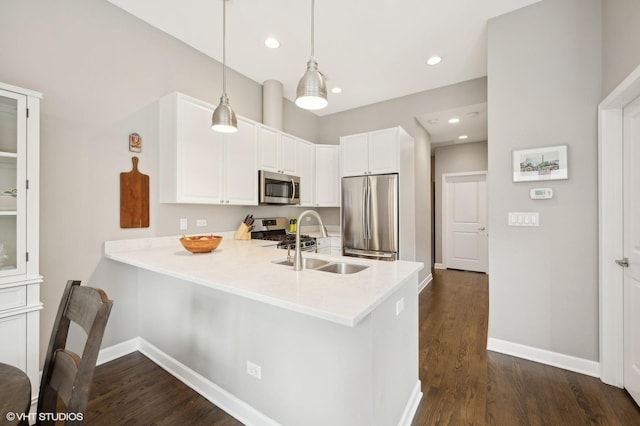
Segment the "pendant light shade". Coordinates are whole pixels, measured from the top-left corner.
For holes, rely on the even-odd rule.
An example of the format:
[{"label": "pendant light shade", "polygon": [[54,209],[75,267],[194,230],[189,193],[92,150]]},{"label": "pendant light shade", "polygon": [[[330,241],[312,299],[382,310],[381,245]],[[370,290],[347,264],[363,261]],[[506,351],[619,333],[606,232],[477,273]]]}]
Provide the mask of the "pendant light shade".
[{"label": "pendant light shade", "polygon": [[305,72],[298,83],[295,103],[298,107],[309,110],[316,110],[324,108],[328,105],[326,84],[323,75],[318,69],[318,64],[314,56],[314,11],[315,1],[311,0],[311,56],[307,64],[307,68]]},{"label": "pendant light shade", "polygon": [[237,131],[237,120],[236,115],[229,103],[229,100],[226,91],[226,0],[222,0],[223,4],[223,87],[223,92],[220,98],[220,103],[214,111],[212,118],[212,123],[211,128],[215,131],[226,133],[232,133]]}]

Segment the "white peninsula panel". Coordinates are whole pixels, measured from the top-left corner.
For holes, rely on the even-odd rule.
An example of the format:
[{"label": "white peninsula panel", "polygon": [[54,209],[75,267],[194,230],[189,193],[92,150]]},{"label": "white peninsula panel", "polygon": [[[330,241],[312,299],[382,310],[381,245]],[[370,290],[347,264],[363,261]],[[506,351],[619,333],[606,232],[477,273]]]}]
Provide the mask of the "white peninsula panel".
[{"label": "white peninsula panel", "polygon": [[[226,237],[219,248],[210,254],[192,255],[181,248],[177,237],[140,241],[136,243],[109,242],[106,246],[106,258],[140,267],[137,284],[140,297],[140,337],[168,357],[238,400],[233,404],[211,397],[212,401],[243,422],[250,424],[367,425],[410,424],[421,395],[418,374],[418,272],[423,265],[415,262],[376,262],[309,254],[303,256],[371,265],[357,274],[341,275],[311,270],[296,272],[290,267],[272,263],[287,256],[284,251],[264,246],[264,241],[236,241]],[[260,366],[260,379],[247,373],[247,362]],[[260,422],[247,415],[247,406],[249,412],[260,413]]]}]

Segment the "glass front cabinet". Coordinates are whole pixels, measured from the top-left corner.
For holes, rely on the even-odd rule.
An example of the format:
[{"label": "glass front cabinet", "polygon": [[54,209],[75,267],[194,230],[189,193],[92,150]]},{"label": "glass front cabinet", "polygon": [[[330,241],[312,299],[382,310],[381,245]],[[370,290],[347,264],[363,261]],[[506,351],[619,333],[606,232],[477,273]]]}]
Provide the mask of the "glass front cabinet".
[{"label": "glass front cabinet", "polygon": [[39,274],[39,123],[41,93],[0,83],[0,342],[0,362],[14,365],[27,373],[32,383],[32,396],[37,397],[39,385],[39,312],[42,308],[39,295],[42,278]]}]

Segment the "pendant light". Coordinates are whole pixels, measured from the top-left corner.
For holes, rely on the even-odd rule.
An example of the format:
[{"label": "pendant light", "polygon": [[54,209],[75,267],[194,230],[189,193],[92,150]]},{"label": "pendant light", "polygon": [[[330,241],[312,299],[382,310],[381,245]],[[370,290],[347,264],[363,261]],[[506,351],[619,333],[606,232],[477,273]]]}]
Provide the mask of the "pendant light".
[{"label": "pendant light", "polygon": [[226,91],[226,2],[229,0],[222,0],[223,4],[223,69],[223,92],[220,98],[220,103],[214,111],[212,118],[212,130],[225,133],[232,133],[237,131],[237,120],[236,115],[230,105]]},{"label": "pendant light", "polygon": [[311,56],[307,64],[307,69],[299,81],[297,88],[296,105],[302,109],[313,110],[317,110],[326,107],[328,103],[327,98],[327,90],[323,75],[318,69],[318,64],[314,56],[314,7],[315,1],[311,0]]}]

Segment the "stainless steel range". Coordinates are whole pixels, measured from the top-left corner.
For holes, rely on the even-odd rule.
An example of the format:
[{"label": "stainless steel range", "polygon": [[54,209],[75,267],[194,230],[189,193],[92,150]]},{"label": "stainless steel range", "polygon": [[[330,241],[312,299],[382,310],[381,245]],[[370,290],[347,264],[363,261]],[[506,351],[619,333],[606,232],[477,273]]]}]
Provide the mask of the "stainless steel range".
[{"label": "stainless steel range", "polygon": [[[254,227],[251,233],[251,239],[278,241],[277,248],[295,250],[295,234],[289,234],[287,231],[289,224],[289,220],[284,217],[276,217],[274,218],[256,218],[253,224]],[[317,252],[316,238],[305,235],[301,235],[301,251],[308,251]]]}]

